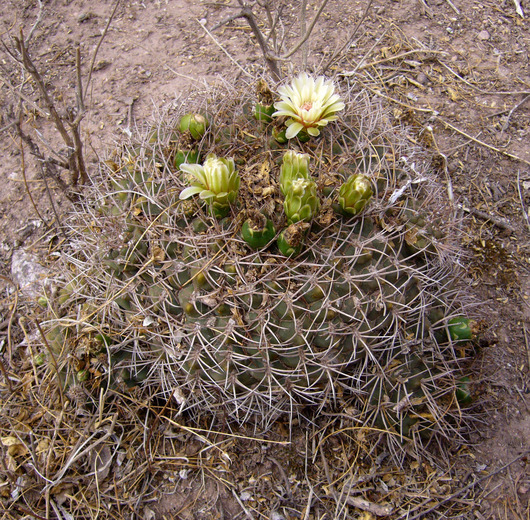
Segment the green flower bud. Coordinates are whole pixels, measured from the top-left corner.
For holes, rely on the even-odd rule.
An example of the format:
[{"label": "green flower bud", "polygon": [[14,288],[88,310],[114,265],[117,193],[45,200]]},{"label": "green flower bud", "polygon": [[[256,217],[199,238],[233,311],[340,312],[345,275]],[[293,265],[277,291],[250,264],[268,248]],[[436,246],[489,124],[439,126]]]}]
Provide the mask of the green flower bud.
[{"label": "green flower bud", "polygon": [[235,203],[240,184],[240,178],[235,169],[234,160],[232,159],[219,158],[212,154],[210,154],[203,165],[191,164],[182,164],[180,169],[191,176],[192,180],[190,187],[184,189],[180,194],[179,199],[184,200],[196,194],[209,205],[213,215],[220,220],[228,214],[231,204]]},{"label": "green flower bud", "polygon": [[468,341],[472,339],[472,333],[471,320],[467,318],[461,317],[456,317],[448,320],[448,331],[450,338],[454,341]]},{"label": "green flower bud", "polygon": [[180,149],[176,151],[174,158],[174,166],[177,171],[179,170],[181,165],[185,163],[192,164],[197,164],[199,161],[199,151],[194,149],[190,150],[180,150]]},{"label": "green flower bud", "polygon": [[275,111],[274,105],[268,105],[260,103],[257,103],[254,110],[254,116],[256,120],[261,121],[268,123],[272,121],[272,115]]},{"label": "green flower bud", "polygon": [[209,125],[207,118],[200,114],[186,114],[180,119],[179,126],[180,131],[183,133],[189,132],[192,138],[196,140],[200,140],[204,135]]},{"label": "green flower bud", "polygon": [[295,223],[301,221],[310,222],[319,210],[320,206],[320,202],[317,196],[316,187],[316,183],[311,180],[306,180],[301,178],[295,180],[291,183],[290,188],[285,197],[284,204],[284,210],[289,224]]},{"label": "green flower bud", "polygon": [[360,174],[356,174],[349,177],[347,181],[340,187],[338,198],[341,212],[345,215],[348,216],[356,215],[361,212],[369,201],[372,195],[372,186],[371,182],[367,176]]},{"label": "green flower bud", "polygon": [[262,214],[256,211],[244,222],[241,231],[241,236],[250,247],[254,249],[260,249],[266,246],[275,236],[275,230],[272,221],[268,219]]},{"label": "green flower bud", "polygon": [[282,193],[285,197],[290,190],[292,182],[296,179],[302,179],[309,180],[311,179],[309,171],[309,154],[300,154],[289,150],[284,155],[279,177],[280,187]]}]

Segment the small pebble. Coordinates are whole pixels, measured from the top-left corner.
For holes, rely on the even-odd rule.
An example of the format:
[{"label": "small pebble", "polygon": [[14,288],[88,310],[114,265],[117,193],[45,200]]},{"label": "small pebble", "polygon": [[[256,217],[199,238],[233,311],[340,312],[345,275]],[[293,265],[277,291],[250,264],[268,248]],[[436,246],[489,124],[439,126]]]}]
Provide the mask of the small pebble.
[{"label": "small pebble", "polygon": [[427,84],[428,80],[428,77],[422,72],[418,74],[416,78],[416,81],[422,85],[423,85]]},{"label": "small pebble", "polygon": [[479,40],[480,40],[484,41],[489,39],[490,37],[490,35],[488,31],[487,30],[483,30],[479,32],[477,36]]}]

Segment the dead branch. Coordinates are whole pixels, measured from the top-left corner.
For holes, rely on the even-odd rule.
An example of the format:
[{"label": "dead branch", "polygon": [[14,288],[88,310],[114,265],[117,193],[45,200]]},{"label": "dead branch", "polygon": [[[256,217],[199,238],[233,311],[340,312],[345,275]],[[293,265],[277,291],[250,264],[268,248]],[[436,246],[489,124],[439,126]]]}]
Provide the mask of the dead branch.
[{"label": "dead branch", "polygon": [[26,39],[21,27],[18,37],[13,37],[11,47],[2,42],[4,49],[14,61],[20,65],[23,71],[31,77],[35,85],[43,106],[39,106],[36,101],[22,91],[23,83],[17,88],[9,80],[8,73],[3,70],[3,78],[11,92],[51,122],[59,134],[66,147],[66,153],[60,153],[53,149],[35,129],[38,137],[45,144],[51,155],[50,157],[45,157],[33,139],[23,131],[20,117],[14,118],[19,122],[14,122],[6,128],[14,126],[21,142],[29,146],[31,153],[36,159],[45,181],[47,176],[53,177],[68,196],[68,187],[61,178],[56,168],[60,167],[69,171],[71,186],[87,183],[88,176],[83,149],[83,141],[81,135],[81,123],[86,114],[85,100],[90,86],[96,58],[101,45],[107,33],[121,0],[116,0],[109,18],[92,55],[85,85],[83,85],[80,46],[76,46],[75,65],[76,84],[75,91],[75,106],[67,108],[64,114],[60,114],[56,104],[50,94],[43,77],[29,51],[30,42],[35,31],[41,20],[43,12],[43,5],[42,0],[38,0],[39,6],[39,14]]},{"label": "dead branch", "polygon": [[[281,81],[281,75],[278,62],[287,60],[303,47],[311,35],[316,24],[329,0],[323,0],[317,12],[307,27],[305,17],[306,3],[302,2],[301,11],[301,23],[302,33],[298,41],[293,44],[292,48],[280,54],[277,45],[276,27],[280,16],[280,10],[278,10],[277,16],[273,19],[268,3],[257,3],[265,10],[269,27],[269,35],[267,38],[260,28],[255,14],[251,6],[243,0],[237,0],[242,9],[237,13],[232,15],[215,25],[212,29],[213,31],[233,20],[244,18],[247,22],[256,38],[268,68],[274,80]],[[269,39],[272,39],[273,46],[274,50],[269,46]]]}]

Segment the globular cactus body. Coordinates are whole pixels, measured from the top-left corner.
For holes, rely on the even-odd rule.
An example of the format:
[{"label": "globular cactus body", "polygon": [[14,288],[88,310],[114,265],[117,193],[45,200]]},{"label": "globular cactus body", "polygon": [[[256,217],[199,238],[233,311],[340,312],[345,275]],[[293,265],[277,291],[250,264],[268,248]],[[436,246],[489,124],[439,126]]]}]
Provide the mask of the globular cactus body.
[{"label": "globular cactus body", "polygon": [[[102,326],[113,343],[105,348],[115,370],[149,391],[177,397],[181,407],[199,414],[209,410],[241,422],[251,418],[265,426],[282,413],[290,415],[308,405],[323,407],[353,402],[359,419],[408,437],[415,428],[425,431],[444,430],[444,420],[452,421],[450,414],[437,414],[433,403],[448,401],[461,386],[453,372],[457,362],[452,339],[463,339],[461,312],[452,284],[456,267],[451,242],[451,213],[433,179],[423,170],[420,175],[400,160],[406,142],[392,143],[396,131],[375,118],[368,134],[327,127],[317,141],[304,144],[303,153],[279,149],[272,130],[236,108],[227,121],[226,96],[208,107],[211,124],[201,142],[207,151],[227,158],[219,175],[229,190],[206,178],[200,166],[180,166],[195,177],[193,189],[186,185],[170,160],[155,172],[150,152],[136,162],[133,174],[114,173],[115,179],[103,189],[105,205],[120,211],[100,211],[101,197],[86,203],[86,211],[98,215],[97,232],[88,231],[84,222],[72,222],[75,238],[69,260],[91,276],[78,296],[93,310],[89,320]],[[350,129],[363,114],[380,109],[365,99],[351,97],[344,119]],[[339,193],[349,176],[339,172],[347,167],[364,182]],[[333,212],[339,196],[347,200],[347,219]],[[344,107],[329,88],[328,92],[336,111]],[[411,241],[411,234],[420,232],[425,244]],[[165,145],[170,159],[180,144]],[[124,178],[131,193],[122,198]],[[446,234],[435,234],[443,220]],[[146,177],[157,185],[156,191],[145,182]],[[145,201],[160,209],[152,213]],[[226,128],[237,128],[237,137]]]}]

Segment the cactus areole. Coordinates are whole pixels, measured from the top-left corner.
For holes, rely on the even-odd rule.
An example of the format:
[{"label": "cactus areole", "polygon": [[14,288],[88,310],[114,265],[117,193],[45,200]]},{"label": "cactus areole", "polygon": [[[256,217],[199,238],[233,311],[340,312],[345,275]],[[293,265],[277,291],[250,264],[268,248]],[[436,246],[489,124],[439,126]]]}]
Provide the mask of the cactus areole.
[{"label": "cactus areole", "polygon": [[[169,117],[159,127],[155,145],[144,139],[134,142],[84,206],[91,219],[71,215],[72,245],[67,258],[66,280],[54,305],[53,316],[71,314],[107,340],[93,343],[106,353],[98,363],[110,363],[82,374],[102,374],[100,384],[141,388],[150,395],[162,393],[196,416],[212,412],[238,422],[252,421],[264,428],[280,415],[292,416],[305,407],[350,409],[355,420],[390,432],[400,441],[413,435],[452,432],[461,415],[450,407],[463,390],[454,346],[470,339],[459,292],[452,286],[457,267],[451,209],[421,155],[385,121],[381,107],[362,94],[344,90],[339,98],[331,81],[302,75],[289,87],[279,89],[283,101],[275,103],[280,115],[289,115],[287,139],[304,129],[311,135],[322,133],[317,141],[277,143],[274,124],[263,125],[246,106],[255,106],[254,96],[247,91],[207,94],[209,127],[197,149],[205,160],[201,164],[183,163],[175,170],[175,154],[184,149],[192,129],[192,116],[176,125]],[[50,320],[48,341],[58,354],[72,340],[73,357],[79,355],[68,320]]]}]

